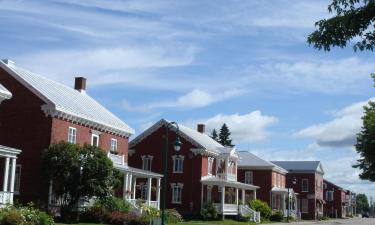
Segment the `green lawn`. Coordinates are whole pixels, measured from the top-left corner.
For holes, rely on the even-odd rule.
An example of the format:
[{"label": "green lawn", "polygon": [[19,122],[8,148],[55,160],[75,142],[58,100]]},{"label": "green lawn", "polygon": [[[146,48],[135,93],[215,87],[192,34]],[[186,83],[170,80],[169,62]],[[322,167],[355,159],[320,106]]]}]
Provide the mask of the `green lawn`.
[{"label": "green lawn", "polygon": [[[227,219],[229,220],[219,221],[207,221],[195,220],[186,222],[182,222],[177,224],[167,224],[170,225],[246,225],[251,224],[249,225],[254,225],[257,223],[249,222],[239,222],[235,220],[231,220]],[[81,225],[108,225],[106,224],[96,224],[82,223],[78,224]],[[66,225],[64,224],[58,223],[55,225]],[[271,222],[266,222],[269,223]],[[72,225],[74,224],[69,224]]]}]

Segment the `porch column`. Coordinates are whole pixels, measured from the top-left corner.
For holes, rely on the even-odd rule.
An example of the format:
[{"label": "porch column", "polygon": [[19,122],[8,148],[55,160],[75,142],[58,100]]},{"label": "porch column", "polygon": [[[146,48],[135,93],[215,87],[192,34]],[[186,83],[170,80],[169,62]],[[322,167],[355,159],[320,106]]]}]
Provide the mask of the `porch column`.
[{"label": "porch column", "polygon": [[254,191],[253,200],[254,200],[258,199],[257,198],[256,188],[255,190],[254,188],[254,190],[253,193]]},{"label": "porch column", "polygon": [[7,156],[5,159],[4,177],[3,184],[3,191],[6,192],[8,191],[8,183],[9,167],[9,162],[10,160]]},{"label": "porch column", "polygon": [[132,173],[131,175],[130,173],[128,182],[128,186],[127,190],[131,192],[128,195],[127,193],[127,199],[130,199],[131,198],[131,194],[130,194],[131,193],[132,193]]},{"label": "porch column", "polygon": [[53,188],[53,182],[51,179],[49,183],[49,187],[48,202],[48,207],[52,204],[52,200]]},{"label": "porch column", "polygon": [[239,198],[238,200],[239,196],[239,191],[237,187],[236,189],[236,202],[237,208],[238,210],[239,200]]},{"label": "porch column", "polygon": [[204,186],[205,185],[201,184],[201,210],[203,208],[204,194]]},{"label": "porch column", "polygon": [[157,204],[157,208],[160,209],[160,192],[161,182],[161,178],[157,178],[157,200],[156,198]]},{"label": "porch column", "polygon": [[128,180],[128,173],[125,173],[124,178],[123,193],[123,199],[125,200],[127,195],[126,192],[127,192]]},{"label": "porch column", "polygon": [[133,184],[132,192],[132,199],[135,199],[136,197],[136,179],[138,178],[134,177],[133,182],[132,186]]},{"label": "porch column", "polygon": [[16,163],[16,158],[12,158],[11,176],[10,190],[11,194],[10,203],[13,203],[14,187],[15,183],[15,179]]},{"label": "porch column", "polygon": [[242,205],[245,205],[245,189],[242,189]]},{"label": "porch column", "polygon": [[281,203],[281,207],[283,210],[284,213],[286,209],[285,204],[285,192],[282,196]]},{"label": "porch column", "polygon": [[152,189],[151,191],[152,185],[152,179],[150,176],[148,179],[148,186],[147,190],[148,194],[147,199],[147,205],[150,206],[151,204],[151,193]]},{"label": "porch column", "polygon": [[225,217],[224,212],[225,198],[225,186],[222,186],[222,190],[221,203],[222,218],[224,221]]},{"label": "porch column", "polygon": [[229,165],[229,158],[227,158],[229,157],[225,158],[225,179],[228,179]]}]

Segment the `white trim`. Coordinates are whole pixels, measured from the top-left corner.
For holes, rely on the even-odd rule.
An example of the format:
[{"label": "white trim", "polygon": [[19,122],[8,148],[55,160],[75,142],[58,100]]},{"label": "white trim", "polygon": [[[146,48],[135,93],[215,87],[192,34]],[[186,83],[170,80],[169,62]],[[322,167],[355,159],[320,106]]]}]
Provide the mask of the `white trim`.
[{"label": "white trim", "polygon": [[[174,156],[170,156],[172,157],[173,165],[173,173],[183,173],[184,171],[184,156],[182,155],[172,155]],[[178,166],[178,168],[175,167]],[[178,165],[175,164],[177,163]]]},{"label": "white trim", "polygon": [[[309,192],[309,179],[302,179],[301,182],[301,192]],[[306,181],[307,182],[306,189],[304,189],[304,187],[303,182]]]},{"label": "white trim", "polygon": [[[183,183],[170,183],[171,187],[172,191],[171,190],[172,195],[171,202],[173,204],[182,204],[182,195],[183,187]],[[175,195],[177,191],[178,196],[175,196]]]},{"label": "white trim", "polygon": [[[69,125],[68,130],[68,137],[67,139],[69,143],[76,144],[77,142],[77,129],[74,127],[70,127]],[[72,134],[71,132],[72,130]]]},{"label": "white trim", "polygon": [[[118,140],[115,138],[111,138],[111,142],[110,151],[115,152],[119,151],[118,150]],[[112,144],[115,143],[115,145]]]},{"label": "white trim", "polygon": [[142,163],[142,170],[150,171],[152,170],[152,166],[153,156],[151,155],[141,155]]},{"label": "white trim", "polygon": [[[254,183],[254,179],[253,175],[254,175],[253,171],[245,171],[245,176],[244,183],[247,184],[252,184]],[[251,173],[251,177],[250,175]]]},{"label": "white trim", "polygon": [[[92,133],[91,136],[91,145],[97,147],[99,147],[100,139],[99,135],[97,134]],[[97,142],[95,146],[94,144],[94,140],[95,136],[97,138]]]}]

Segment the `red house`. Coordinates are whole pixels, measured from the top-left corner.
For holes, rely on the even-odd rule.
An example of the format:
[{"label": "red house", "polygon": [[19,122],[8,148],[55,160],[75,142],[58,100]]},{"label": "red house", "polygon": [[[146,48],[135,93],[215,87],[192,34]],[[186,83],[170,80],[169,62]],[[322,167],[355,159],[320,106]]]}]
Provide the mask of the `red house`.
[{"label": "red house", "polygon": [[293,187],[294,191],[298,194],[298,198],[297,207],[300,211],[302,219],[317,219],[323,216],[323,207],[325,203],[323,196],[323,179],[324,171],[322,165],[319,161],[270,161],[273,163],[283,168],[288,171],[286,182],[290,184],[294,178],[296,183]]},{"label": "red house", "polygon": [[[239,151],[240,158],[238,164],[238,180],[245,183],[255,185],[261,187],[257,193],[257,198],[268,203],[271,208],[275,211],[279,211],[283,213],[285,217],[288,215],[288,208],[289,210],[289,216],[296,217],[297,215],[297,199],[291,184],[286,184],[286,174],[289,172],[284,169],[251,153],[247,151]],[[288,199],[290,199],[289,205],[288,203]],[[287,197],[289,192],[289,198]],[[290,205],[290,208],[287,206]]]},{"label": "red house", "polygon": [[[238,154],[234,148],[228,148],[223,146],[205,134],[205,125],[199,124],[196,130],[180,125],[178,129],[174,126],[171,126],[170,122],[163,119],[147,129],[133,140],[129,143],[129,165],[158,173],[162,173],[163,169],[163,153],[165,145],[165,141],[164,137],[167,127],[171,127],[168,133],[169,144],[168,163],[167,208],[175,208],[183,215],[188,215],[199,214],[204,203],[212,202],[218,208],[219,212],[223,217],[226,215],[234,215],[247,213],[249,209],[245,204],[248,200],[256,198],[256,191],[258,187],[254,185],[242,183],[237,181],[237,168]],[[173,142],[178,136],[181,138],[182,144],[180,151],[173,150]]]},{"label": "red house", "polygon": [[324,214],[327,216],[335,218],[342,218],[346,217],[347,207],[345,203],[346,203],[346,190],[326,180],[325,179],[323,184],[324,190],[324,199],[326,203],[324,206]]},{"label": "red house", "polygon": [[[86,79],[78,76],[75,80],[74,89],[41,76],[26,70],[18,66],[10,60],[1,60],[0,65],[0,83],[14,95],[11,99],[3,102],[0,106],[0,144],[24,150],[17,163],[17,176],[14,193],[22,202],[37,201],[45,202],[47,199],[48,187],[43,184],[41,174],[41,152],[52,144],[63,140],[82,145],[86,143],[101,147],[102,149],[116,153],[116,155],[109,155],[117,168],[125,172],[123,195],[128,198],[132,189],[131,184],[135,177],[146,177],[150,179],[155,178],[160,180],[161,175],[154,174],[128,167],[127,163],[128,153],[128,139],[133,133],[133,129],[109,111],[86,93]],[[52,204],[52,185],[50,185],[49,200]]]}]

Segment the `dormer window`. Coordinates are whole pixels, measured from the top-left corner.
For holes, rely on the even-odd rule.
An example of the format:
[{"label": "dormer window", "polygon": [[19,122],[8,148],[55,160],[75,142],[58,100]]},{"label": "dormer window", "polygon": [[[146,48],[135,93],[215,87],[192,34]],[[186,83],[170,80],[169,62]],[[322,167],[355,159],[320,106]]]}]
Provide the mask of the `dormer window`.
[{"label": "dormer window", "polygon": [[91,145],[97,147],[99,147],[99,135],[95,134],[92,134],[91,139]]},{"label": "dormer window", "polygon": [[142,160],[142,169],[145,170],[151,171],[152,165],[153,156],[149,155],[143,155],[141,156]]},{"label": "dormer window", "polygon": [[173,165],[173,173],[183,173],[183,166],[184,156],[180,155],[174,155],[173,157],[172,155]]},{"label": "dormer window", "polygon": [[76,128],[72,127],[69,127],[68,132],[68,141],[69,143],[76,144],[76,140],[77,132]]}]

